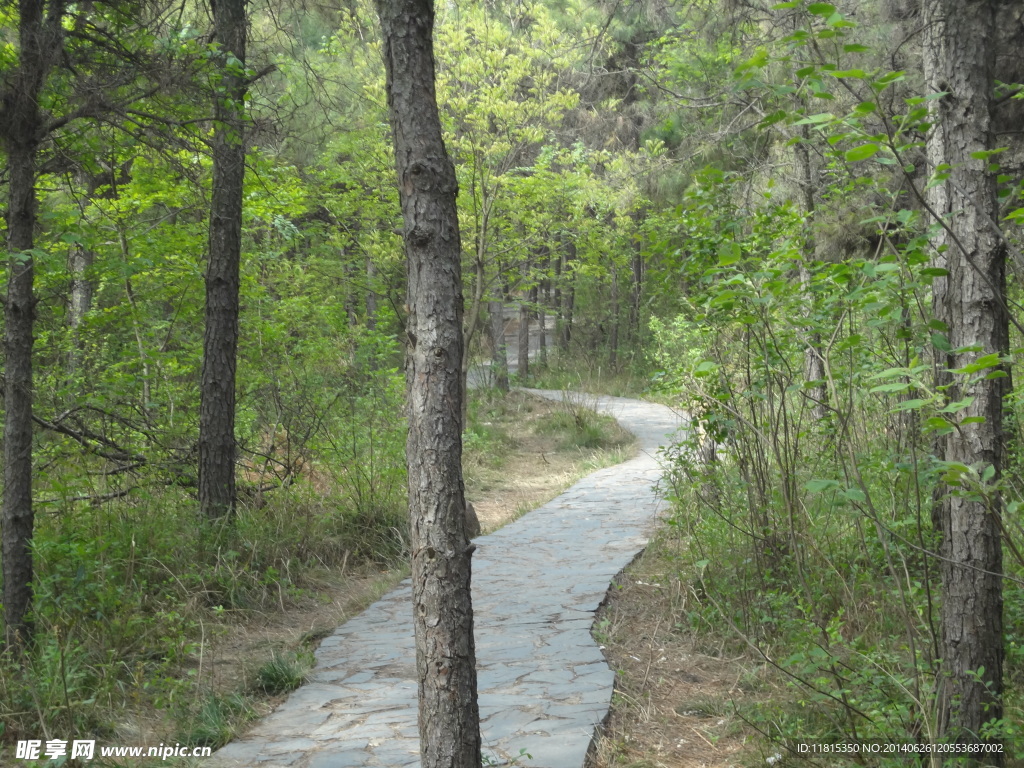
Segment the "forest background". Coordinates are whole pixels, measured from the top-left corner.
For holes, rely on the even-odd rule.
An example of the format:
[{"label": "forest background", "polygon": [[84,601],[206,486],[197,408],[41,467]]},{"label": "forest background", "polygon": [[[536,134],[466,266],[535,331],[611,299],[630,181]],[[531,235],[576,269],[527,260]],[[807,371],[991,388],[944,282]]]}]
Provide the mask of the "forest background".
[{"label": "forest background", "polygon": [[[779,744],[847,739],[939,742],[968,697],[977,705],[971,736],[1024,757],[1021,708],[1024,615],[1019,426],[1010,363],[1019,343],[1021,172],[1021,10],[1011,3],[969,3],[993,14],[979,88],[988,119],[948,111],[946,63],[955,60],[939,2],[769,3],[707,0],[679,4],[551,2],[442,4],[437,10],[438,97],[459,184],[466,304],[464,338],[499,390],[507,387],[500,327],[513,307],[522,327],[553,316],[557,365],[520,358],[519,381],[620,378],[689,412],[701,429],[669,456],[670,533],[685,543],[672,564],[693,598],[672,621],[679,632],[721,635],[789,680],[793,694],[749,715],[761,738]],[[169,732],[191,743],[223,743],[246,704],[182,673],[206,646],[210,626],[305,589],[307,569],[402,561],[406,544],[402,359],[406,299],[401,227],[375,14],[368,5],[250,5],[245,62],[225,55],[207,8],[194,4],[4,4],[0,53],[8,231],[5,385],[12,381],[17,323],[32,316],[29,446],[32,515],[13,516],[5,495],[5,612],[13,580],[6,540],[29,525],[32,648],[7,654],[0,677],[0,738],[8,743],[46,731],[110,735],[132,706],[166,709]],[[197,515],[201,379],[213,158],[232,83],[244,82],[244,158],[236,424],[237,505],[227,518]],[[990,182],[997,207],[972,227],[997,239],[996,271],[1008,269],[1008,287],[977,300],[967,323],[952,322],[941,297],[960,286],[947,254],[962,248],[955,222],[976,207],[958,171],[968,166]],[[960,611],[1003,617],[978,644],[988,656],[951,673],[944,616],[954,604],[949,585],[966,572],[974,590]],[[980,511],[989,560],[956,565],[942,522],[957,499]],[[60,48],[30,83],[24,32],[28,7],[38,7]],[[942,154],[934,138],[981,122],[985,140],[961,159]],[[36,205],[26,241],[15,190],[28,144]],[[990,315],[1007,327],[1004,342],[963,341],[958,328]],[[998,382],[999,419],[971,411],[985,382]],[[954,452],[988,425],[996,448],[965,459]],[[36,93],[28,123],[18,97]],[[5,494],[15,483],[5,458]],[[226,727],[196,728],[208,716]]]}]

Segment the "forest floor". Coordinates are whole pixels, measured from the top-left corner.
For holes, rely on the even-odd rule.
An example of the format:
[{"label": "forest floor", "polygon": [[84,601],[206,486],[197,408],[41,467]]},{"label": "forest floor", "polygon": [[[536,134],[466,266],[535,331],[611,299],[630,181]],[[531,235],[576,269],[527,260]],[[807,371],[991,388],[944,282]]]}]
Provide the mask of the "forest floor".
[{"label": "forest floor", "polygon": [[679,544],[663,534],[618,578],[596,620],[593,632],[617,677],[611,713],[594,748],[589,768],[717,768],[778,762],[764,753],[756,734],[738,714],[766,693],[767,681],[761,677],[764,669],[745,654],[730,657],[730,648],[701,646],[686,629],[688,602],[694,599],[672,565],[672,549]]}]

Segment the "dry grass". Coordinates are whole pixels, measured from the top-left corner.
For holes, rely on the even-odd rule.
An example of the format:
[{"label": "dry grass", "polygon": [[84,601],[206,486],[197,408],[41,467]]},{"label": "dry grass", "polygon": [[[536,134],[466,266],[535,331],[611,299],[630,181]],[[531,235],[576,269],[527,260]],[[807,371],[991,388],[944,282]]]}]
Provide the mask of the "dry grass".
[{"label": "dry grass", "polygon": [[592,755],[589,768],[723,768],[742,765],[752,757],[746,749],[750,734],[736,713],[737,706],[757,696],[759,667],[745,656],[729,658],[721,649],[698,648],[686,628],[687,606],[692,597],[674,574],[664,544],[655,544],[619,577],[597,619],[594,633],[617,677],[612,711]]},{"label": "dry grass", "polygon": [[564,411],[564,406],[526,393],[513,392],[482,414],[482,426],[491,431],[486,445],[475,451],[472,440],[463,460],[467,499],[473,503],[485,533],[495,530],[557,496],[582,477],[602,467],[618,463],[632,456],[635,451],[635,438],[612,421],[604,430],[611,448],[590,448],[566,447],[564,434],[547,426]]}]

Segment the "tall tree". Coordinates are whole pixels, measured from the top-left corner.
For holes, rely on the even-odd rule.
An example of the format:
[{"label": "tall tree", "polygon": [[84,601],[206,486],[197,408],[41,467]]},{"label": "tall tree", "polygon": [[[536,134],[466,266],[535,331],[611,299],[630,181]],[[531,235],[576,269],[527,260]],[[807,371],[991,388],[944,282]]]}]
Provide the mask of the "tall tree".
[{"label": "tall tree", "polygon": [[382,27],[389,110],[403,217],[408,280],[407,362],[408,435],[407,454],[415,635],[417,654],[421,759],[424,768],[480,768],[481,748],[470,581],[472,548],[465,533],[465,502],[461,463],[462,402],[465,396],[462,362],[464,353],[461,248],[456,200],[458,189],[455,171],[444,144],[436,100],[433,43],[434,10],[431,0],[376,0]]},{"label": "tall tree", "polygon": [[[944,293],[936,295],[938,316],[949,328],[950,400],[964,402],[962,425],[946,439],[944,459],[953,466],[975,466],[984,480],[998,480],[1004,468],[1002,406],[1007,377],[986,375],[998,368],[996,357],[1008,352],[1008,316],[1006,311],[1005,246],[993,228],[999,214],[996,184],[984,153],[993,149],[992,117],[995,55],[995,3],[990,0],[927,0],[926,15],[932,27],[925,52],[930,89],[946,94],[938,101],[938,126],[929,136],[929,157],[948,164],[948,177],[932,197],[934,213],[944,221],[948,276]],[[1000,494],[972,491],[965,477],[957,490],[942,496],[937,516],[942,538],[942,584],[941,633],[943,669],[940,724],[946,739],[966,743],[980,742],[983,725],[1001,716],[1003,654],[1001,516],[1003,512]],[[962,373],[982,356],[990,356],[981,373]]]},{"label": "tall tree", "polygon": [[214,98],[213,172],[206,288],[204,351],[201,385],[199,452],[199,491],[200,513],[208,520],[233,514],[236,493],[235,470],[235,399],[238,335],[242,209],[245,162],[244,126],[247,83],[246,67],[246,0],[218,0],[212,3],[219,82]]},{"label": "tall tree", "polygon": [[17,645],[31,637],[32,565],[31,547],[34,519],[32,499],[32,366],[34,301],[34,235],[37,213],[36,179],[38,150],[46,134],[46,121],[39,103],[44,84],[62,49],[64,1],[18,0],[18,64],[2,94],[0,125],[8,172],[7,238],[8,256],[8,282],[5,306],[4,428],[3,439],[4,485],[2,513],[4,602],[6,643]]}]

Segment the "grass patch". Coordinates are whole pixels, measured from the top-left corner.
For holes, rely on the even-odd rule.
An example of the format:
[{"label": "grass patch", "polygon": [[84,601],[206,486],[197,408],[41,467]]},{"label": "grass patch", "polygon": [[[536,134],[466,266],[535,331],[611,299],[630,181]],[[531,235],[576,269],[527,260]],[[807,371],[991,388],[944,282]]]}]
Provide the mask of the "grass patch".
[{"label": "grass patch", "polygon": [[311,653],[282,653],[274,652],[270,659],[258,667],[254,675],[255,679],[254,687],[258,692],[272,696],[288,693],[300,687],[305,681],[315,661]]},{"label": "grass patch", "polygon": [[533,367],[527,382],[521,382],[524,386],[545,389],[600,393],[613,396],[637,398],[648,394],[651,382],[649,372],[638,364],[614,369],[601,362],[570,356],[554,356],[545,368]]},{"label": "grass patch", "polygon": [[[467,434],[475,436],[465,442],[463,464],[468,499],[473,502],[485,531],[490,531],[528,512],[559,494],[580,478],[593,471],[623,461],[629,456],[636,439],[612,419],[598,415],[587,408],[577,408],[575,415],[564,405],[520,391],[512,391],[506,395],[493,390],[474,390],[471,394]],[[577,418],[587,429],[579,430]]]},{"label": "grass patch", "polygon": [[210,692],[194,707],[179,715],[179,720],[183,726],[180,736],[180,741],[183,745],[196,746],[207,746],[217,750],[232,740],[245,724],[255,716],[255,710],[245,696],[237,692],[225,694]]}]

